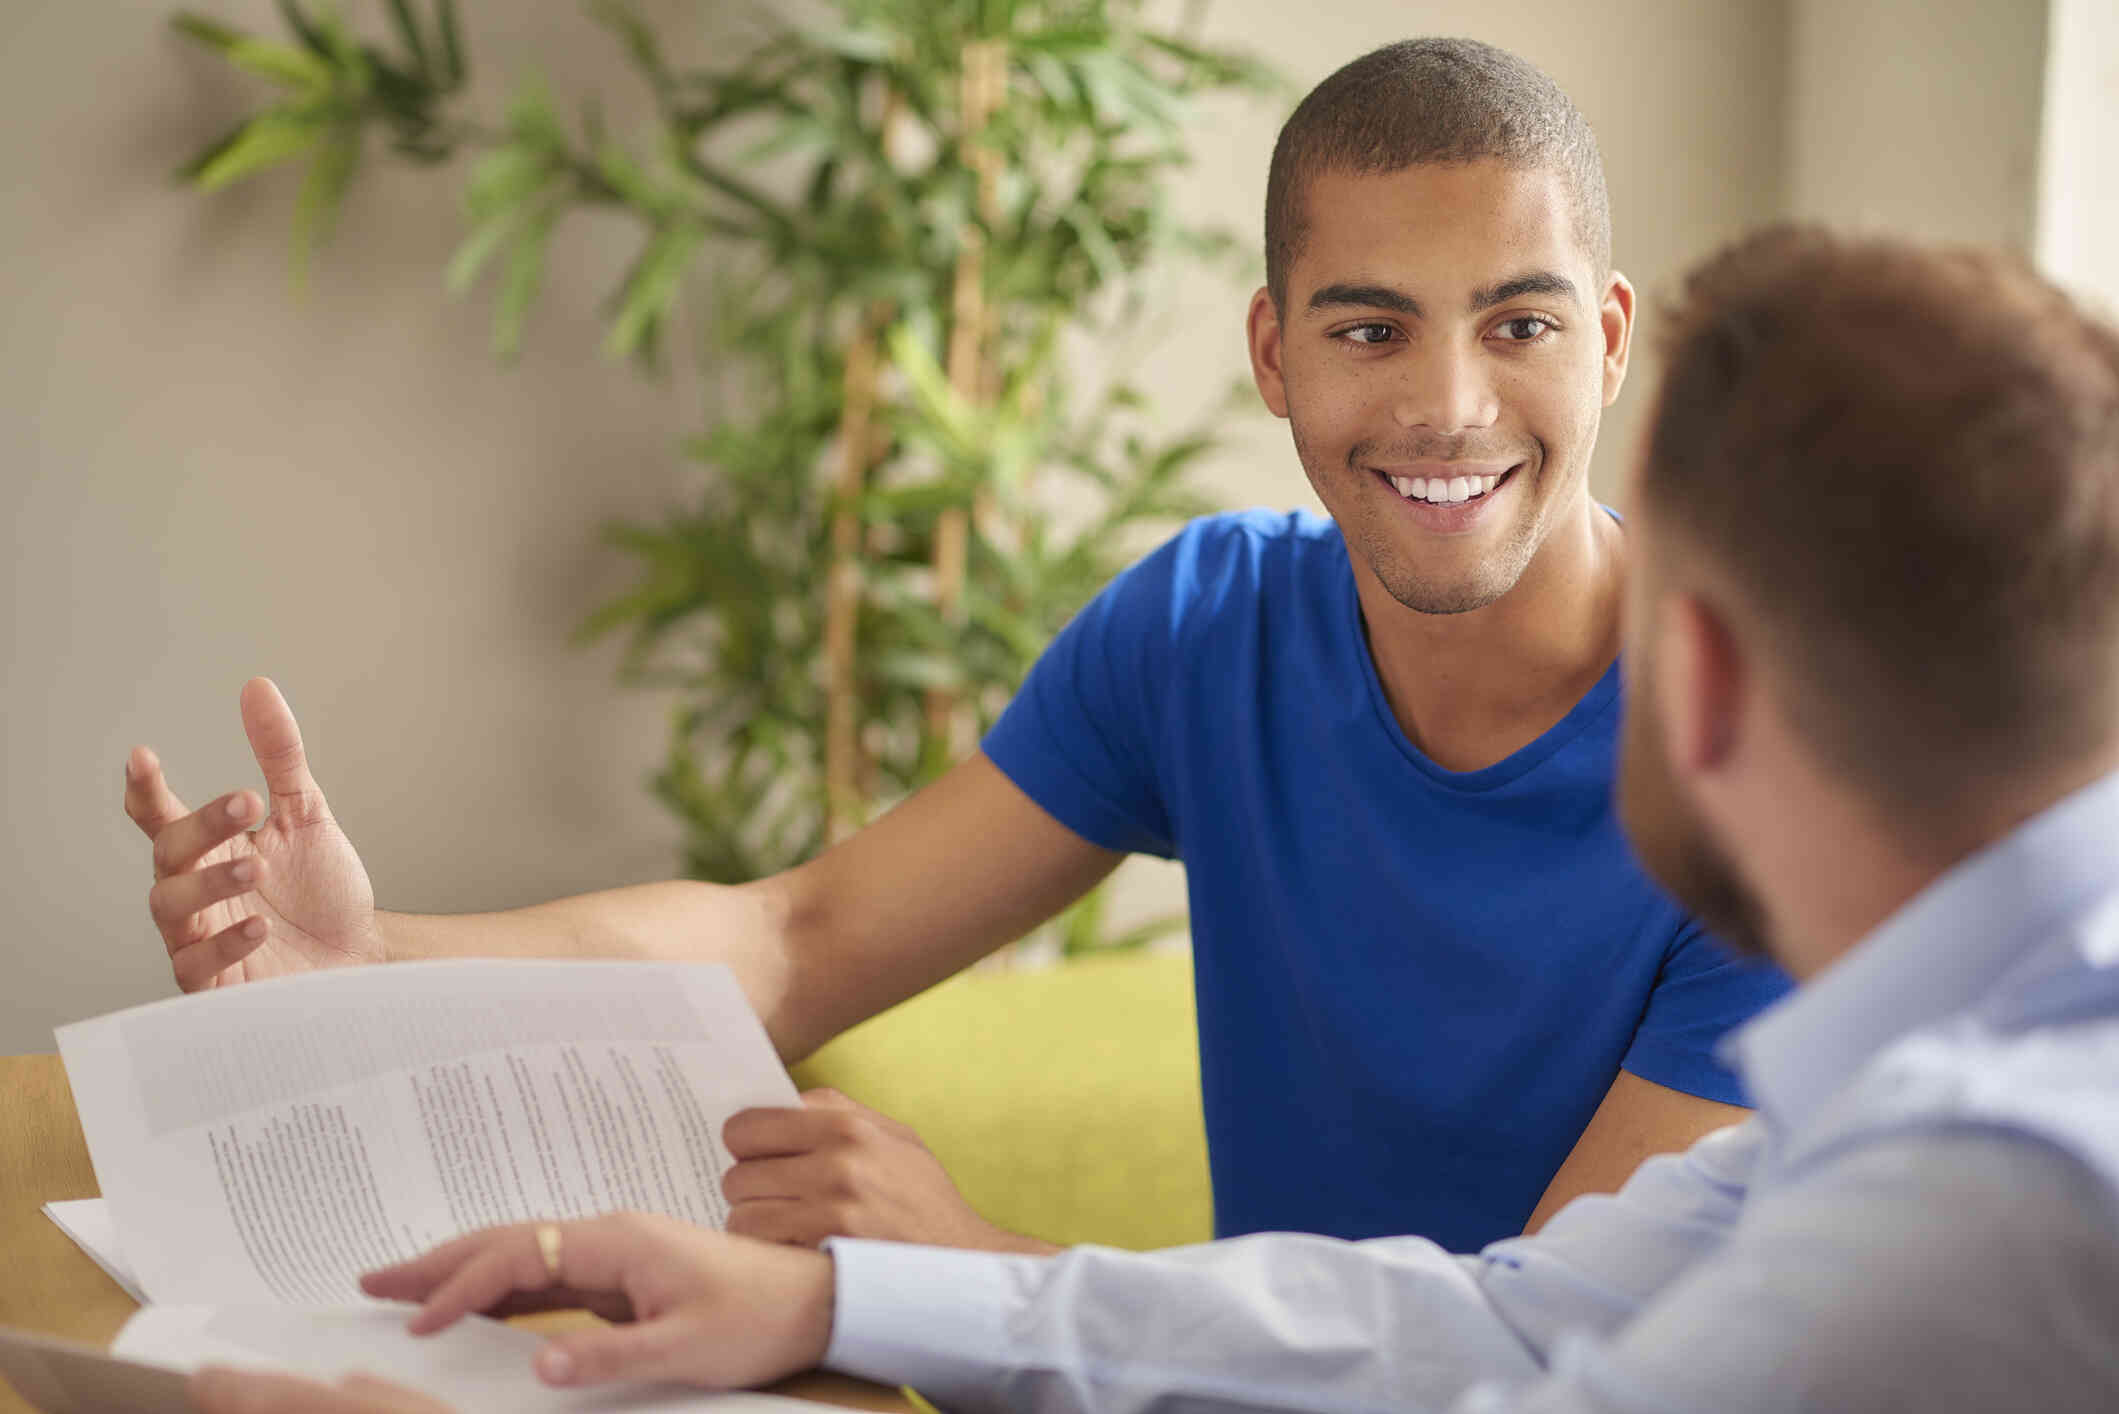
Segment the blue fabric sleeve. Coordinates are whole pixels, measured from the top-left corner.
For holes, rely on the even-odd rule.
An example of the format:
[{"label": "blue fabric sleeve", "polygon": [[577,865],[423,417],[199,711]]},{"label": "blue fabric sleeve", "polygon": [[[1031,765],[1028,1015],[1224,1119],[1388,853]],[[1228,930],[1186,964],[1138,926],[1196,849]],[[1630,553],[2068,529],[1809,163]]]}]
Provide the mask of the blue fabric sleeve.
[{"label": "blue fabric sleeve", "polygon": [[1108,849],[1174,857],[1178,845],[1157,772],[1157,741],[1168,677],[1178,661],[1176,640],[1191,577],[1184,567],[1193,559],[1186,542],[1196,540],[1210,522],[1198,522],[1118,576],[1069,622],[1034,664],[1022,687],[981,744],[985,754],[1045,811],[1088,841]]},{"label": "blue fabric sleeve", "polygon": [[1621,1066],[1640,1078],[1695,1096],[1734,1105],[1752,1105],[1736,1073],[1715,1056],[1721,1037],[1791,990],[1792,982],[1772,965],[1739,957],[1689,920],[1680,929],[1666,955],[1640,1025]]}]

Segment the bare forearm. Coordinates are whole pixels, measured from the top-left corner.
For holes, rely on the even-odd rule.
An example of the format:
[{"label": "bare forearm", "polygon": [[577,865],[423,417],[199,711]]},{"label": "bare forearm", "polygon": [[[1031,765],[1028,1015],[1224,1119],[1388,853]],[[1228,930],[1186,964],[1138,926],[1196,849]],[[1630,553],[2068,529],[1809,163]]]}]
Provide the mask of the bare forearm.
[{"label": "bare forearm", "polygon": [[727,963],[784,1054],[788,1049],[774,1022],[786,1011],[789,970],[786,960],[784,892],[773,879],[738,887],[674,880],[571,896],[518,909],[477,914],[441,915],[377,912],[390,961],[469,957],[707,961]]}]

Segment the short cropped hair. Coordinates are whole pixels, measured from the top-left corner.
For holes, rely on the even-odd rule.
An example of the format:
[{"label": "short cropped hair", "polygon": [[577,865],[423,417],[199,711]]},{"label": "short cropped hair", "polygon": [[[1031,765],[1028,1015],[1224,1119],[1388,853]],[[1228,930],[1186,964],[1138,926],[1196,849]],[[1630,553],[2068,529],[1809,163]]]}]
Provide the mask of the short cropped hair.
[{"label": "short cropped hair", "polygon": [[2009,254],[1783,226],[1750,237],[1693,269],[1667,328],[1667,364],[1637,481],[1644,517],[1678,532],[1681,553],[1733,590],[1737,612],[1762,627],[1792,723],[1845,779],[1907,819],[1947,827],[1948,811],[1977,801],[2003,779],[2078,765],[2119,739],[2119,336]]},{"label": "short cropped hair", "polygon": [[1461,164],[1483,159],[1559,171],[1570,187],[1579,239],[1600,278],[1610,270],[1609,199],[1596,139],[1585,119],[1553,80],[1526,60],[1489,45],[1461,38],[1424,38],[1394,43],[1356,59],[1329,76],[1305,97],[1279,133],[1269,169],[1265,218],[1267,284],[1277,309],[1285,310],[1287,278],[1307,232],[1305,201],[1308,185],[1325,171],[1384,174],[1423,164]]}]

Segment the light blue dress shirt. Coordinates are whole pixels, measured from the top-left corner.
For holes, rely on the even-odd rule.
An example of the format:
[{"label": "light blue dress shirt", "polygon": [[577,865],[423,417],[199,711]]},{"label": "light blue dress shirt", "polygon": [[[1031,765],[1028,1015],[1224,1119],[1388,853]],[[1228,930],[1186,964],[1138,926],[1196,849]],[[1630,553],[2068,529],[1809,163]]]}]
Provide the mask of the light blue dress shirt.
[{"label": "light blue dress shirt", "polygon": [[2119,774],[2072,795],[1936,881],[1818,978],[1729,1039],[1759,1110],[1750,1120],[1644,1164],[1618,1194],[1575,1200],[1539,1233],[1457,1257],[1418,1237],[1357,1242],[1278,1233],[1144,1255],[1085,1247],[1048,1259],[834,1239],[838,1294],[828,1366],[874,1379],[913,1384],[948,1409],[1159,1411],[1647,1411],[2119,1410]]}]

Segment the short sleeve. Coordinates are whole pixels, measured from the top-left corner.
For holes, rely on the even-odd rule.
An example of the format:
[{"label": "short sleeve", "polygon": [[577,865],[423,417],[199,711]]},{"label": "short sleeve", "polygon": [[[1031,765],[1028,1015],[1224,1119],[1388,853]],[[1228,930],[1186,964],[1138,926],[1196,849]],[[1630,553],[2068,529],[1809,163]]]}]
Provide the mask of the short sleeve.
[{"label": "short sleeve", "polygon": [[1117,577],[1066,625],[1033,666],[1020,690],[982,742],[983,752],[1040,807],[1083,838],[1104,848],[1172,857],[1176,854],[1175,832],[1157,770],[1157,744],[1169,675],[1180,661],[1176,643],[1190,581],[1188,541],[1196,541],[1207,523],[1196,523]]},{"label": "short sleeve", "polygon": [[1786,994],[1793,984],[1780,970],[1766,963],[1740,957],[1688,919],[1679,929],[1667,951],[1640,1024],[1621,1066],[1642,1079],[1706,1099],[1739,1106],[1751,1104],[1736,1073],[1715,1054],[1722,1037]]}]

